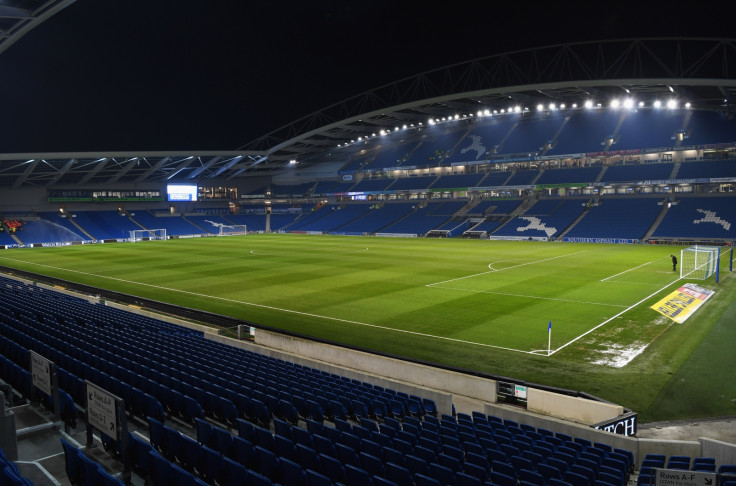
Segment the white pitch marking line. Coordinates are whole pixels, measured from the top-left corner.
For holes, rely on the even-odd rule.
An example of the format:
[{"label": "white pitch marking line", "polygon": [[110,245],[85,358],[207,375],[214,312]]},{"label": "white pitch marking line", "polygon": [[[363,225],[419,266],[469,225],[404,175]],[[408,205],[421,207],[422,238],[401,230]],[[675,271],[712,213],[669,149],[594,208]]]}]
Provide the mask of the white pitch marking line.
[{"label": "white pitch marking line", "polygon": [[606,281],[615,277],[619,276],[647,265],[653,263],[653,261],[652,261],[645,263],[636,267],[634,267],[619,273],[600,280],[602,282]]},{"label": "white pitch marking line", "polygon": [[591,329],[558,348],[551,352],[549,355],[550,356],[554,354],[580,339],[590,333],[594,331],[639,305],[654,296],[681,280],[682,279],[678,278],[670,283],[634,304],[623,310],[617,314]]},{"label": "white pitch marking line", "polygon": [[[338,252],[340,253],[333,252],[329,254],[348,254],[361,253],[369,251],[369,250],[368,246],[366,248],[353,251],[343,252]],[[255,249],[251,249],[249,252],[250,254],[258,256],[275,256],[275,254],[271,253],[258,253],[260,250]]]},{"label": "white pitch marking line", "polygon": [[275,307],[267,305],[248,302],[212,295],[198,293],[184,290],[176,289],[140,282],[75,270],[57,267],[50,265],[13,259],[5,257],[0,257],[0,260],[9,260],[44,267],[117,281],[132,284],[160,289],[190,295],[240,304],[310,317],[379,329],[407,334],[459,343],[506,350],[526,354],[530,354],[530,352],[516,349],[464,340],[400,329],[339,318]]},{"label": "white pitch marking line", "polygon": [[531,262],[515,265],[498,270],[493,270],[451,279],[443,281],[427,284],[425,285],[428,287],[439,285],[450,282],[471,278],[478,276],[485,275],[490,273],[502,271],[520,267],[535,264],[560,258],[571,256],[589,251],[590,250],[585,250],[581,251],[572,253],[548,258]]},{"label": "white pitch marking line", "polygon": [[451,290],[475,293],[480,293],[524,298],[544,300],[592,305],[616,307],[622,308],[627,307],[626,305],[595,302],[573,300],[571,299],[567,299],[548,297],[509,293],[503,292],[489,291],[448,287],[443,286],[438,288],[445,290]]}]

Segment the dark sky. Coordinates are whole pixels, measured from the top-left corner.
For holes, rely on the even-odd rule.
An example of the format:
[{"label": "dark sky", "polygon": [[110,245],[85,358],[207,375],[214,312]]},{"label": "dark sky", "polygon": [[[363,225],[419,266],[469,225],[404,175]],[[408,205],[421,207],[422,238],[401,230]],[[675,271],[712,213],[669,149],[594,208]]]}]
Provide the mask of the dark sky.
[{"label": "dark sky", "polygon": [[0,152],[147,150],[232,150],[312,112],[393,81],[452,64],[519,49],[576,41],[663,36],[733,37],[731,2],[680,5],[676,2],[498,2],[426,2],[327,0],[290,2],[252,0],[80,0],[36,28],[0,56]]}]

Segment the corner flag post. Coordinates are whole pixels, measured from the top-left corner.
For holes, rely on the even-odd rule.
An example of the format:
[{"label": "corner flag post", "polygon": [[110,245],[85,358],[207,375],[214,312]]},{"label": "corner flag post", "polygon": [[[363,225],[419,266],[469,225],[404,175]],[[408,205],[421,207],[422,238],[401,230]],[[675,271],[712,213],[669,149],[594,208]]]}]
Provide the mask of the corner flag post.
[{"label": "corner flag post", "polygon": [[551,330],[552,324],[550,319],[548,327],[548,357],[551,353]]},{"label": "corner flag post", "polygon": [[730,254],[729,271],[733,271],[733,256],[734,246],[734,242],[732,239],[731,243]]}]

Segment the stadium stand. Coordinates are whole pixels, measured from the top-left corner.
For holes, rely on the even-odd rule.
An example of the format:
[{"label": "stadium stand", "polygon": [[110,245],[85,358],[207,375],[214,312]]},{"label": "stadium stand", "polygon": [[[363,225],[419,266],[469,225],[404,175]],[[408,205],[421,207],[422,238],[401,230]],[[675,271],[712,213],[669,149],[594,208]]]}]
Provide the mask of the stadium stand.
[{"label": "stadium stand", "polygon": [[631,197],[617,198],[601,198],[597,204],[589,208],[586,215],[564,236],[567,238],[625,240],[640,240],[646,233],[662,210],[662,198],[635,198]]},{"label": "stadium stand", "polygon": [[[569,470],[578,470],[596,479],[627,479],[632,471],[633,452],[557,435],[523,424],[482,414],[431,415],[431,406],[408,415],[409,401],[428,401],[392,390],[208,340],[203,333],[1,277],[0,341],[2,374],[17,368],[29,348],[51,358],[60,366],[63,386],[76,390],[76,400],[84,400],[84,379],[99,383],[124,398],[135,432],[129,432],[126,454],[130,459],[132,475],[155,484],[198,484],[195,480],[225,484],[290,484],[310,475],[329,485],[361,476],[363,470],[379,484],[402,477],[416,479],[423,473],[442,482],[464,474],[485,481],[502,470],[511,477],[564,476],[555,459],[569,452]],[[109,466],[122,458],[116,444],[110,442],[104,452],[115,459],[101,459],[103,452],[75,444],[70,435],[61,434],[58,445],[63,452],[66,473],[71,483],[111,484]],[[30,393],[30,374],[16,372],[13,386]],[[298,415],[287,421],[289,402]],[[530,463],[532,451],[545,452]],[[339,418],[333,410],[345,410],[345,418]],[[395,412],[378,417],[385,409]]]},{"label": "stadium stand", "polygon": [[736,208],[731,197],[710,197],[694,196],[692,197],[680,197],[668,208],[664,217],[652,234],[652,239],[665,239],[669,238],[702,240],[723,239],[734,239],[736,235]]}]

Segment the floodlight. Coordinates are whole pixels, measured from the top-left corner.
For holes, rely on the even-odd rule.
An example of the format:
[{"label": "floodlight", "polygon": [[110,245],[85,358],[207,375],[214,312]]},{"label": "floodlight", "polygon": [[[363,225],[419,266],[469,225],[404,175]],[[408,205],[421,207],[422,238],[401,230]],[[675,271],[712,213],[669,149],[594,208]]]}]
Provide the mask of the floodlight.
[{"label": "floodlight", "polygon": [[633,99],[630,98],[626,98],[628,99],[624,100],[623,106],[628,109],[629,109],[633,108],[634,104],[634,103]]},{"label": "floodlight", "polygon": [[538,104],[537,106],[537,110],[539,111],[543,111],[544,110],[544,106],[542,104]]},{"label": "floodlight", "polygon": [[656,100],[653,105],[654,107],[658,109],[661,108],[661,102],[662,101]]},{"label": "floodlight", "polygon": [[618,109],[620,106],[620,100],[616,99],[613,99],[611,102],[611,107],[614,109]]},{"label": "floodlight", "polygon": [[591,100],[586,100],[584,106],[589,109],[593,108],[593,101]]},{"label": "floodlight", "polygon": [[677,101],[674,99],[669,99],[667,103],[667,107],[670,109],[674,109],[677,108]]}]

